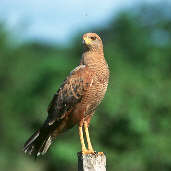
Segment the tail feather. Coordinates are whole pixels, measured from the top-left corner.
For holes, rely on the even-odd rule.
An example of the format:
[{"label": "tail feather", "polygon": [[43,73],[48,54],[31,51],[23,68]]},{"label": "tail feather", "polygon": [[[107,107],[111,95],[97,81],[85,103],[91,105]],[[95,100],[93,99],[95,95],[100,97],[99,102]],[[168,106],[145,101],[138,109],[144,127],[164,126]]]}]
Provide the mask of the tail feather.
[{"label": "tail feather", "polygon": [[52,142],[52,138],[50,134],[49,133],[44,127],[43,129],[41,129],[35,132],[27,141],[24,146],[24,147],[23,151],[27,154],[32,155],[36,157],[40,155],[42,155],[46,153],[50,146]]},{"label": "tail feather", "polygon": [[[62,120],[55,121],[53,124],[49,125],[49,120],[47,119],[44,123],[42,127],[33,134],[26,142],[23,150],[26,154],[33,155],[35,158],[40,155],[44,155],[47,151],[52,143],[55,139],[58,134],[64,130],[63,127],[59,127],[62,121]],[[59,131],[54,131],[57,130],[58,130],[59,128]],[[65,126],[65,124],[62,125]]]},{"label": "tail feather", "polygon": [[27,152],[32,150],[33,148],[32,144],[40,134],[40,131],[39,130],[35,132],[27,141],[24,145],[24,152],[27,153]]},{"label": "tail feather", "polygon": [[43,155],[46,153],[52,143],[52,138],[50,135],[46,141],[45,140],[39,151],[38,155],[42,154]]}]

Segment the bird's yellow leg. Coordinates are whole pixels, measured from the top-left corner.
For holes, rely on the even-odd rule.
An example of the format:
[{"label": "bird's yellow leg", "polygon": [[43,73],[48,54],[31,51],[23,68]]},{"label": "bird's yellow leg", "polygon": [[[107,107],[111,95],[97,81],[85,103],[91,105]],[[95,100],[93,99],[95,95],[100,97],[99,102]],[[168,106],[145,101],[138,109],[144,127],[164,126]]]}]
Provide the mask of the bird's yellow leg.
[{"label": "bird's yellow leg", "polygon": [[84,127],[87,141],[88,147],[88,153],[93,153],[94,155],[94,151],[91,143],[88,129],[88,125],[86,121],[84,123]]},{"label": "bird's yellow leg", "polygon": [[87,153],[87,151],[84,141],[83,133],[82,128],[82,126],[79,126],[79,133],[81,145],[82,149],[82,153],[85,154],[83,153]]}]

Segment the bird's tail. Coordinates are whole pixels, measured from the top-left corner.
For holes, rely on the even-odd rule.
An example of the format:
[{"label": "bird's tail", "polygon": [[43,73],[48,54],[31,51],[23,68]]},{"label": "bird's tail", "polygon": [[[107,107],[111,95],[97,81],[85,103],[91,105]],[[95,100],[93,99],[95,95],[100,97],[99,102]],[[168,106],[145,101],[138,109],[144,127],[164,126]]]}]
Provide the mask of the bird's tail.
[{"label": "bird's tail", "polygon": [[24,149],[23,149],[25,153],[31,155],[35,156],[35,158],[40,155],[42,155],[46,153],[50,146],[53,140],[53,139],[50,133],[50,128],[48,127],[43,126],[42,128],[41,128],[32,135],[26,142],[24,146]]}]

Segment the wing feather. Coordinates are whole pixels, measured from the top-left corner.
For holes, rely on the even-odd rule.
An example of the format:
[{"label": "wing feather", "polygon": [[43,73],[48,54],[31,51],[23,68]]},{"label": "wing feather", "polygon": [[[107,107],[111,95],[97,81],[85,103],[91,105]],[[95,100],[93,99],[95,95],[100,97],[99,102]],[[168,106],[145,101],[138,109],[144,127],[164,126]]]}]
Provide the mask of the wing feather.
[{"label": "wing feather", "polygon": [[63,83],[57,92],[54,96],[51,102],[48,107],[48,117],[47,121],[49,125],[54,123],[57,120],[64,118],[66,113],[72,109],[76,104],[80,102],[83,97],[85,93],[88,89],[92,82],[92,72],[88,67],[84,65],[81,65],[79,66],[73,70]]}]

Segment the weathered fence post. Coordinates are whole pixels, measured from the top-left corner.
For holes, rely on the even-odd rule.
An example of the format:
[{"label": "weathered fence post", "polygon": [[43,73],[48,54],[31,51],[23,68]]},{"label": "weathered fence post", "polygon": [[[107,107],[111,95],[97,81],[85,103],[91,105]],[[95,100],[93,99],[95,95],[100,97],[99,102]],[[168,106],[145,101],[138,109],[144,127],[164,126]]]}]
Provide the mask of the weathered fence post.
[{"label": "weathered fence post", "polygon": [[78,171],[106,171],[106,157],[103,153],[89,154],[82,154],[80,151],[78,154]]}]

